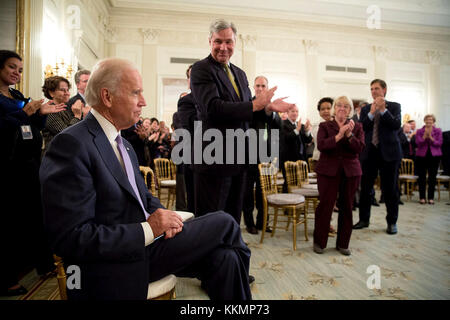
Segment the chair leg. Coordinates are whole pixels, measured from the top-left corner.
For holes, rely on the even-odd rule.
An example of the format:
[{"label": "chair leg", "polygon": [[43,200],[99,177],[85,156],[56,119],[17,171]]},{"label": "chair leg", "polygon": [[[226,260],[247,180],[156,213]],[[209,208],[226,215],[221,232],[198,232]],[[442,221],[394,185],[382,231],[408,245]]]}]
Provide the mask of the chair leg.
[{"label": "chair leg", "polygon": [[264,235],[265,235],[265,231],[267,227],[268,211],[267,204],[264,204],[263,207],[263,225],[261,235],[260,243],[263,243]]},{"label": "chair leg", "polygon": [[292,228],[293,236],[293,250],[296,251],[296,237],[297,223],[296,210],[297,209],[293,208],[293,224]]},{"label": "chair leg", "polygon": [[277,224],[278,212],[278,207],[274,207],[274,220],[272,230],[271,237],[273,237],[274,236]]},{"label": "chair leg", "polygon": [[438,198],[438,203],[440,200],[440,182],[438,179],[437,184]]},{"label": "chair leg", "polygon": [[307,211],[304,209],[303,208],[304,212],[304,217],[305,221],[304,222],[305,238],[306,241],[309,241],[308,236],[307,220]]}]

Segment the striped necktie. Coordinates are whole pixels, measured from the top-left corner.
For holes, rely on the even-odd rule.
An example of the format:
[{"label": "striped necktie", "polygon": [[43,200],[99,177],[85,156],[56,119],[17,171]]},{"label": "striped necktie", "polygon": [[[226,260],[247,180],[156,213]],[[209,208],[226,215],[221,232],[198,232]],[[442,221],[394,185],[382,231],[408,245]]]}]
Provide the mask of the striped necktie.
[{"label": "striped necktie", "polygon": [[379,110],[376,110],[374,118],[373,132],[372,137],[372,144],[377,147],[379,143],[378,131],[379,127],[380,114]]},{"label": "striped necktie", "polygon": [[225,71],[235,91],[239,98],[241,98],[240,95],[239,90],[236,84],[234,77],[231,72],[230,67],[229,69],[228,64],[224,64]]}]

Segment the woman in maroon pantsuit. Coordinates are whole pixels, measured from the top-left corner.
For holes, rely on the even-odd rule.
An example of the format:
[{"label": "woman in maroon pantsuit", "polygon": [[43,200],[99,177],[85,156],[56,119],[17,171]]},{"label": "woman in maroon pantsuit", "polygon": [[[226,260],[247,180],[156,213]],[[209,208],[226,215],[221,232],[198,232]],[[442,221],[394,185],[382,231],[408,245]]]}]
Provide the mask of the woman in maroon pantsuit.
[{"label": "woman in maroon pantsuit", "polygon": [[334,100],[333,108],[335,115],[334,120],[320,123],[317,139],[320,156],[316,169],[320,202],[315,213],[314,248],[315,253],[322,253],[327,244],[330,221],[336,199],[339,191],[339,211],[336,247],[342,254],[347,255],[352,254],[348,248],[352,230],[352,205],[355,193],[362,173],[359,160],[359,154],[364,147],[364,134],[361,124],[348,119],[353,108],[352,100],[345,96],[341,96]]}]

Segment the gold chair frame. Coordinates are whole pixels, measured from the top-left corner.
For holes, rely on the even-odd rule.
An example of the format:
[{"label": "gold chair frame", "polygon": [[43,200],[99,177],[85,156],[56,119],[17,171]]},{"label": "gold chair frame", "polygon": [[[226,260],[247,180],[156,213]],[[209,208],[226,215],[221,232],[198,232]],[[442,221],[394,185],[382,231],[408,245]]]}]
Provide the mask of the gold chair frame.
[{"label": "gold chair frame", "polygon": [[400,165],[398,182],[399,184],[399,188],[401,191],[401,185],[404,184],[406,185],[406,190],[407,200],[411,200],[412,192],[415,188],[415,184],[417,183],[418,179],[417,177],[411,178],[401,177],[401,175],[407,175],[414,176],[414,164],[413,160],[404,158],[401,161],[401,165]]},{"label": "gold chair frame", "polygon": [[147,187],[150,192],[153,196],[157,196],[156,195],[155,176],[153,171],[150,167],[146,166],[140,166],[140,171],[143,176]]},{"label": "gold chair frame", "polygon": [[[293,239],[293,250],[296,251],[296,240],[297,236],[296,233],[297,225],[304,223],[305,240],[308,241],[308,236],[307,221],[304,203],[292,205],[278,205],[268,202],[267,196],[271,194],[277,194],[278,190],[276,181],[277,177],[277,169],[272,164],[262,163],[258,165],[258,167],[260,174],[260,179],[262,192],[264,216],[263,217],[263,225],[260,242],[263,243],[266,227],[267,229],[269,214],[269,207],[273,207],[274,211],[271,237],[273,237],[277,228],[282,228],[287,231],[292,219],[293,225],[292,224]],[[286,228],[277,226],[278,218],[278,211],[279,209],[288,211],[288,218]],[[300,217],[303,212],[303,218]],[[284,218],[284,215],[280,216]]]},{"label": "gold chair frame", "polygon": [[176,181],[176,166],[171,160],[163,158],[154,159],[155,171],[158,189],[158,197],[161,201],[161,192],[163,188],[168,190],[168,195],[166,203],[166,208],[169,209],[172,207],[170,205],[175,203],[176,193],[176,185],[170,186],[163,186],[161,181],[172,180]]}]

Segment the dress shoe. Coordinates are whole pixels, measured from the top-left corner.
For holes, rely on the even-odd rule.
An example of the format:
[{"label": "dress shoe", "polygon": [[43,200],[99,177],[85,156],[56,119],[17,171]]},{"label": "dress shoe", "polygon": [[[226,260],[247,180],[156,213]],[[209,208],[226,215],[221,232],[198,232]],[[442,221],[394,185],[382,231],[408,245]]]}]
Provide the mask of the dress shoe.
[{"label": "dress shoe", "polygon": [[396,234],[398,232],[396,224],[388,224],[388,226],[386,232],[389,234]]},{"label": "dress shoe", "polygon": [[[265,232],[268,233],[272,233],[272,229],[270,227],[266,227],[266,228]],[[258,230],[262,230],[262,227],[257,227]]]},{"label": "dress shoe", "polygon": [[354,228],[352,229],[360,229],[369,227],[369,222],[366,222],[360,221],[352,227]]},{"label": "dress shoe", "polygon": [[253,227],[247,227],[246,229],[248,233],[253,234],[258,234],[258,231],[255,226],[251,226]]},{"label": "dress shoe", "polygon": [[428,204],[433,205],[434,205],[434,201],[435,200],[431,199],[429,201],[428,199]]},{"label": "dress shoe", "polygon": [[255,277],[251,275],[249,275],[249,285],[250,285],[255,282]]},{"label": "dress shoe", "polygon": [[423,205],[424,204],[426,203],[426,200],[424,199],[420,199],[419,203]]},{"label": "dress shoe", "polygon": [[399,200],[399,205],[403,205],[405,204],[401,201],[403,200]]},{"label": "dress shoe", "polygon": [[13,289],[8,289],[0,291],[0,296],[12,296],[23,295],[29,292],[28,291],[28,290],[22,286],[17,287],[19,288]]},{"label": "dress shoe", "polygon": [[350,249],[346,248],[341,248],[337,247],[336,249],[342,254],[347,256],[351,255],[351,253]]},{"label": "dress shoe", "polygon": [[374,199],[373,199],[371,204],[374,206],[379,207],[380,206],[378,202]]},{"label": "dress shoe", "polygon": [[314,244],[313,248],[314,252],[318,254],[322,254],[324,253],[324,249],[321,248],[318,244]]}]

